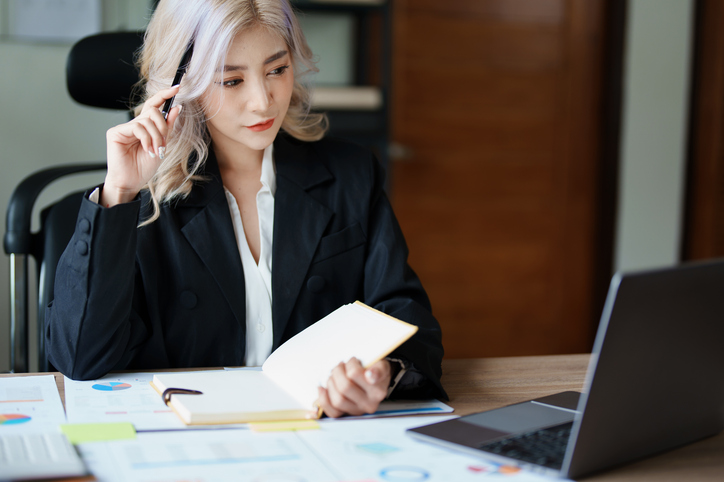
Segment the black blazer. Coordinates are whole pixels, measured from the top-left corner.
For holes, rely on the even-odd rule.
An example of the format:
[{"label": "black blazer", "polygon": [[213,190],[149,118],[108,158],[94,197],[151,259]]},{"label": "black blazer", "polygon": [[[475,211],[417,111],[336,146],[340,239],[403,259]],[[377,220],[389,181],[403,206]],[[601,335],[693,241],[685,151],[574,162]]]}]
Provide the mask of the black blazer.
[{"label": "black blazer", "polygon": [[[72,379],[95,379],[114,369],[149,369],[243,365],[245,346],[245,293],[242,265],[218,166],[212,152],[204,168],[207,181],[197,183],[187,198],[163,207],[159,220],[137,229],[137,223],[149,213],[147,192],[134,202],[106,209],[84,198],[74,234],[59,263],[55,284],[55,298],[46,312],[46,340],[50,363]],[[343,304],[358,300],[419,327],[419,331],[393,354],[413,363],[413,376],[423,380],[410,396],[446,397],[440,383],[442,351],[440,327],[431,312],[427,295],[407,262],[407,247],[384,190],[383,172],[369,151],[345,142],[327,139],[306,144],[281,133],[275,142],[274,153],[277,176],[272,257],[273,325],[273,349]]]}]

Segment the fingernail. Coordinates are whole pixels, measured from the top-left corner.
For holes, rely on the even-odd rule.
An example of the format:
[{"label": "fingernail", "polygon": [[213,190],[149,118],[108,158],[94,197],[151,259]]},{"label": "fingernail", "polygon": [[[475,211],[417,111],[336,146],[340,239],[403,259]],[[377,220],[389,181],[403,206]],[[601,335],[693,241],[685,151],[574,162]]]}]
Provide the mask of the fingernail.
[{"label": "fingernail", "polygon": [[183,108],[183,105],[182,104],[178,104],[178,106],[177,104],[178,109],[179,114]]},{"label": "fingernail", "polygon": [[163,146],[162,146],[158,148],[158,155],[160,160],[164,160],[165,156],[165,152],[166,148]]},{"label": "fingernail", "polygon": [[377,380],[377,378],[376,373],[370,370],[369,370],[365,372],[365,376],[368,382],[372,384],[374,384]]},{"label": "fingernail", "polygon": [[170,87],[172,88],[176,88],[180,86],[180,84],[176,84],[172,86]]},{"label": "fingernail", "polygon": [[151,158],[155,158],[156,157],[153,151],[152,150],[148,150],[148,154],[149,154]]}]

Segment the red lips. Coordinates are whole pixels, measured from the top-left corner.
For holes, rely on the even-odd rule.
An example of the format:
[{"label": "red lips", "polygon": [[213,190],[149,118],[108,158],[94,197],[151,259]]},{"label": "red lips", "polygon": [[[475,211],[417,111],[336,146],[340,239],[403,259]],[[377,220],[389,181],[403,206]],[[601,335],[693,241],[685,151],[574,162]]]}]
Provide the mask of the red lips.
[{"label": "red lips", "polygon": [[267,130],[272,127],[273,124],[275,119],[274,118],[270,119],[270,120],[250,126],[246,127],[250,130],[254,132],[259,132]]}]

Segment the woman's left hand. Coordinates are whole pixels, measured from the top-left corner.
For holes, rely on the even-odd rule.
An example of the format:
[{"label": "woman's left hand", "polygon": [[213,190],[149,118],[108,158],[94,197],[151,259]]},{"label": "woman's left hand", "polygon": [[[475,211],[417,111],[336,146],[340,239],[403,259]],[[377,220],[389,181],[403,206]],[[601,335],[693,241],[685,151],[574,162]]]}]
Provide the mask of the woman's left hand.
[{"label": "woman's left hand", "polygon": [[334,368],[328,381],[327,388],[318,387],[319,395],[317,402],[327,416],[334,418],[347,414],[352,415],[361,415],[375,412],[382,400],[386,397],[391,377],[391,370],[390,363],[384,359],[377,362],[365,370],[357,358],[353,358],[345,363],[341,363]]}]

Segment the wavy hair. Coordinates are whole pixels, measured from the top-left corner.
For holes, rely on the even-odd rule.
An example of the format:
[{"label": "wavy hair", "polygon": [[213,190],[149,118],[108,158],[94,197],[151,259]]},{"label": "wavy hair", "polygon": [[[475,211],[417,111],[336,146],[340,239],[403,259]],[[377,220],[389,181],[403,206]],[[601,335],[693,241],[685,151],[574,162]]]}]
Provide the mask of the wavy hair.
[{"label": "wavy hair", "polygon": [[[181,58],[190,41],[194,41],[194,51],[175,102],[184,106],[174,125],[173,134],[168,136],[164,160],[147,186],[151,196],[153,212],[141,225],[155,221],[160,216],[160,205],[187,196],[191,191],[194,182],[201,180],[200,173],[207,159],[210,139],[206,126],[206,117],[201,97],[213,83],[217,70],[224,65],[227,52],[235,37],[241,31],[258,26],[262,26],[277,34],[286,42],[291,54],[295,80],[290,105],[281,127],[291,136],[304,141],[318,140],[324,136],[328,126],[325,114],[310,113],[311,94],[308,88],[300,79],[309,72],[318,72],[314,58],[288,0],[161,0],[148,26],[139,58],[141,81],[144,87],[142,102],[159,91],[170,86]],[[135,108],[138,115],[143,103]]]}]

